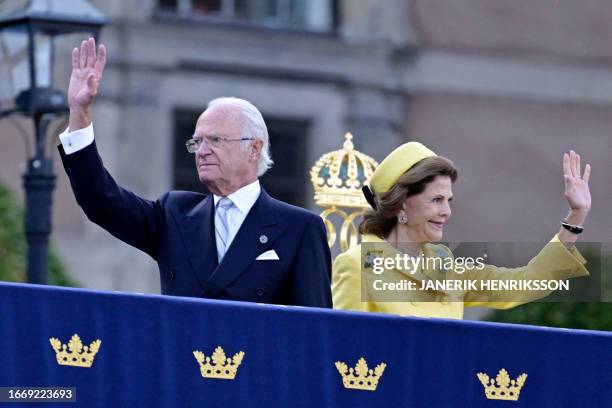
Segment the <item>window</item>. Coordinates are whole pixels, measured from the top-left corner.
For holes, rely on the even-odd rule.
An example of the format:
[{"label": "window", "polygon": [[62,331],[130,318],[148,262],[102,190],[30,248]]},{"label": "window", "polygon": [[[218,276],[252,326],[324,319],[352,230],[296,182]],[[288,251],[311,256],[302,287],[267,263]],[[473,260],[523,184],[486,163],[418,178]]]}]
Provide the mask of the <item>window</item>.
[{"label": "window", "polygon": [[337,0],[159,0],[159,10],[166,12],[175,13],[182,16],[229,22],[239,22],[273,28],[285,28],[324,32],[329,31],[336,27],[337,5]]},{"label": "window", "polygon": [[[272,197],[299,206],[306,205],[306,186],[309,182],[308,175],[309,165],[306,161],[308,122],[303,120],[272,117],[264,115],[268,129],[271,145],[272,157],[275,161],[274,165],[260,180],[263,186]],[[194,130],[200,111],[180,109],[175,111],[174,118],[174,166],[173,189],[206,192],[206,188],[199,181],[194,162],[194,156],[185,150],[185,141],[190,138]]]},{"label": "window", "polygon": [[159,8],[162,10],[172,11],[176,11],[178,8],[178,1],[181,1],[179,0],[159,0]]},{"label": "window", "polygon": [[195,159],[193,154],[186,152],[185,143],[193,134],[197,120],[201,112],[192,110],[175,110],[174,115],[174,163],[173,188],[177,190],[182,190],[202,192],[206,192],[206,190],[199,181],[195,164]]},{"label": "window", "polygon": [[303,207],[306,205],[306,185],[310,183],[308,173],[311,164],[306,162],[308,142],[308,122],[303,120],[269,117],[265,117],[270,139],[272,156],[275,161],[274,165],[261,179],[261,183],[269,194],[273,197],[291,204]]}]

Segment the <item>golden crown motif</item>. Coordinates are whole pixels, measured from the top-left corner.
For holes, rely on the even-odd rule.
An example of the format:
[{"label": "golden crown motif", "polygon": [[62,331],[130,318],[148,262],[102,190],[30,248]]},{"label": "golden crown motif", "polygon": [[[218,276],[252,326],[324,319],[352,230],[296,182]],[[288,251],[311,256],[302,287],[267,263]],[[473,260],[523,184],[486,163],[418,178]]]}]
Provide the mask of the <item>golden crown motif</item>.
[{"label": "golden crown motif", "polygon": [[233,380],[236,376],[238,368],[242,362],[245,353],[241,351],[235,354],[232,358],[226,357],[225,353],[222,347],[218,346],[213,352],[212,357],[207,357],[200,351],[194,351],[193,353],[200,366],[200,371],[203,378],[207,378],[228,379]]},{"label": "golden crown motif", "polygon": [[78,334],[74,334],[67,345],[62,343],[56,338],[50,338],[49,340],[56,354],[57,364],[62,365],[90,368],[92,366],[94,359],[100,348],[101,344],[101,340],[98,339],[94,341],[88,346],[84,346]]},{"label": "golden crown motif", "polygon": [[335,206],[357,208],[370,208],[362,194],[361,187],[368,182],[378,163],[372,158],[354,149],[351,133],[346,133],[343,149],[327,153],[320,157],[310,171],[311,180],[315,193],[315,202],[322,207]]},{"label": "golden crown motif", "polygon": [[503,367],[497,375],[495,379],[491,378],[485,373],[477,373],[478,378],[482,384],[485,390],[486,399],[497,400],[518,401],[520,394],[520,392],[527,378],[526,372],[518,376],[516,380],[511,380],[507,371]]},{"label": "golden crown motif", "polygon": [[348,389],[353,389],[375,391],[377,387],[379,380],[382,376],[386,367],[384,362],[376,366],[374,370],[369,369],[365,359],[361,357],[354,368],[348,368],[344,362],[337,361],[335,365],[342,378],[344,387]]}]

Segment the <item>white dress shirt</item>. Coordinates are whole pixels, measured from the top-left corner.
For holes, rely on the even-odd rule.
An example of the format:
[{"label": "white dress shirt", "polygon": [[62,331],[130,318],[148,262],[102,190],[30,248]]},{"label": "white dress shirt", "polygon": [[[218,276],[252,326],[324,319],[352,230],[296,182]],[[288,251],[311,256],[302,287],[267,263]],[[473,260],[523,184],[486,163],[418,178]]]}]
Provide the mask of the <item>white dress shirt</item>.
[{"label": "white dress shirt", "polygon": [[[229,250],[231,243],[235,237],[246,217],[260,195],[261,189],[259,180],[255,180],[255,181],[247,185],[228,195],[227,198],[231,200],[233,204],[227,211],[226,217],[228,230],[226,243],[225,254]],[[216,209],[217,204],[222,197],[217,195],[213,195],[214,204]],[[217,248],[220,248],[222,244],[219,237],[216,235],[216,240]]]},{"label": "white dress shirt", "polygon": [[[226,247],[225,252],[226,253],[250,210],[260,195],[261,189],[259,179],[226,196],[231,200],[233,204],[227,211],[228,230]],[[70,132],[68,128],[59,136],[65,153],[69,155],[83,149],[93,143],[94,139],[93,122],[90,125],[82,129]],[[222,196],[213,195],[215,208]],[[216,235],[216,243],[218,249],[220,246],[219,237]]]},{"label": "white dress shirt", "polygon": [[69,155],[83,149],[93,143],[94,139],[93,123],[90,123],[90,125],[84,128],[71,132],[70,133],[68,127],[59,137],[64,151],[66,155]]}]

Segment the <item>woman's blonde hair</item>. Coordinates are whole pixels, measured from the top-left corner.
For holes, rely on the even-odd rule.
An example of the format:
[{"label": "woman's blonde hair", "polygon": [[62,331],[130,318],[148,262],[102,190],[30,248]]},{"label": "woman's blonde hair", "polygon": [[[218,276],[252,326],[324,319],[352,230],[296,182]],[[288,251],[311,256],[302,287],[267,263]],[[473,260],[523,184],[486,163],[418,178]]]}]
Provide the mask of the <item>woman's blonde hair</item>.
[{"label": "woman's blonde hair", "polygon": [[383,239],[387,237],[397,222],[397,215],[401,209],[404,202],[408,197],[419,194],[425,190],[426,185],[430,183],[438,176],[446,176],[450,177],[453,183],[457,180],[458,172],[451,160],[441,156],[435,156],[421,160],[402,175],[388,192],[375,195],[376,209],[368,210],[365,214],[359,228],[360,234],[371,234],[376,235]]}]

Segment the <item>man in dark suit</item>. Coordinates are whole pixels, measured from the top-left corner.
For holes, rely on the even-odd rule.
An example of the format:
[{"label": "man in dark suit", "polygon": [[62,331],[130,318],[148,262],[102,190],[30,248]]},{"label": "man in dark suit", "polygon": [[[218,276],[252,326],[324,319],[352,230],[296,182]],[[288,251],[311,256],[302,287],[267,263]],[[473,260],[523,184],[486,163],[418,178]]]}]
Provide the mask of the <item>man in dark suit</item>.
[{"label": "man in dark suit", "polygon": [[247,101],[235,98],[220,98],[212,101],[197,121],[193,138],[187,142],[187,151],[194,153],[199,178],[212,194],[205,195],[191,192],[175,191],[168,192],[155,201],[144,199],[120,187],[105,169],[96,148],[91,117],[91,110],[104,68],[107,52],[103,44],[97,49],[91,37],[72,52],[72,72],[68,94],[70,110],[69,127],[61,136],[60,154],[78,203],[82,207],[89,219],[125,242],[147,253],[158,262],[163,294],[306,306],[331,307],[330,278],[331,262],[324,224],[318,215],[271,198],[260,185],[258,179],[271,165],[266,125],[259,111]]}]

